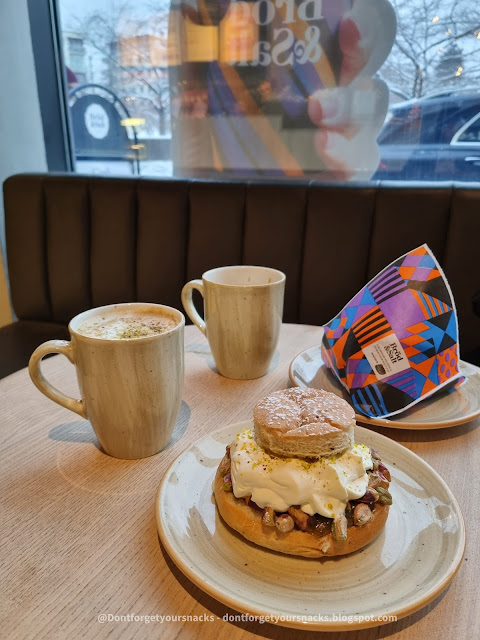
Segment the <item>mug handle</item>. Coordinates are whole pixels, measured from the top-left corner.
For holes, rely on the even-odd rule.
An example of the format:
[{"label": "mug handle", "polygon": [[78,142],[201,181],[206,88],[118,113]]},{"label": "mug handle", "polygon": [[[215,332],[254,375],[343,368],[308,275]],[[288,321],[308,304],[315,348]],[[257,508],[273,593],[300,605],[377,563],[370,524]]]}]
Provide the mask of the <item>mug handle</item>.
[{"label": "mug handle", "polygon": [[50,340],[37,347],[30,358],[29,365],[29,373],[32,380],[35,385],[42,393],[55,402],[64,407],[79,414],[83,418],[88,419],[87,416],[85,404],[83,400],[76,400],[62,393],[53,387],[46,379],[41,372],[40,365],[42,358],[49,354],[56,353],[60,353],[66,356],[71,363],[75,365],[74,350],[71,342],[60,340]]},{"label": "mug handle", "polygon": [[206,337],[206,325],[204,319],[199,314],[193,303],[192,294],[195,288],[204,298],[203,285],[203,280],[197,279],[189,282],[183,287],[181,295],[182,303],[187,314],[192,321],[202,332]]}]

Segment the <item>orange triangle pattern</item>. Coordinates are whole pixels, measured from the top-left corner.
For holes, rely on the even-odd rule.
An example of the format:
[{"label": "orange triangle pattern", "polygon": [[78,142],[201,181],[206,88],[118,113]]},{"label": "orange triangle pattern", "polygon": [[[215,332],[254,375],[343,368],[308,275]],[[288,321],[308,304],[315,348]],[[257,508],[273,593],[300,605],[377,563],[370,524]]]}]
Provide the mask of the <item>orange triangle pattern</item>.
[{"label": "orange triangle pattern", "polygon": [[427,278],[427,281],[440,277],[440,272],[436,269],[432,269],[431,272]]},{"label": "orange triangle pattern", "polygon": [[364,382],[363,387],[373,384],[376,384],[378,381],[375,375],[373,373],[366,378]]},{"label": "orange triangle pattern", "polygon": [[[369,374],[362,384],[362,388],[368,386],[372,384],[376,384],[378,381],[375,375],[373,374]],[[355,373],[351,373],[353,374],[347,374],[346,379],[347,384],[351,388],[353,388],[353,383],[355,375]]]},{"label": "orange triangle pattern", "polygon": [[398,271],[401,277],[405,280],[410,280],[417,267],[415,266],[410,267],[408,266],[403,266],[398,269]]},{"label": "orange triangle pattern", "polygon": [[360,351],[354,354],[349,357],[349,360],[359,360],[363,358],[364,356],[363,351]]},{"label": "orange triangle pattern", "polygon": [[419,343],[424,342],[424,339],[416,333],[410,336],[405,337],[407,338],[402,338],[401,342],[402,346],[414,346],[414,345]]},{"label": "orange triangle pattern", "polygon": [[410,360],[410,367],[419,372],[427,378],[432,368],[432,367],[436,360],[436,356],[434,356],[420,363],[415,363]]},{"label": "orange triangle pattern", "polygon": [[422,246],[418,248],[409,252],[409,255],[424,255],[427,253],[425,248]]},{"label": "orange triangle pattern", "polygon": [[412,358],[411,357],[420,353],[420,351],[416,349],[412,346],[408,347],[404,347],[404,352],[408,359]]},{"label": "orange triangle pattern", "polygon": [[422,322],[406,327],[406,330],[413,334],[418,334],[422,332],[426,331],[429,329],[428,325],[423,322]]},{"label": "orange triangle pattern", "polygon": [[429,379],[426,379],[421,394],[422,396],[434,389],[437,388],[437,385]]},{"label": "orange triangle pattern", "polygon": [[334,355],[336,361],[336,365],[338,369],[343,369],[346,367],[346,363],[343,358],[343,353],[344,347],[350,332],[350,328],[338,339],[332,347],[332,351]]}]

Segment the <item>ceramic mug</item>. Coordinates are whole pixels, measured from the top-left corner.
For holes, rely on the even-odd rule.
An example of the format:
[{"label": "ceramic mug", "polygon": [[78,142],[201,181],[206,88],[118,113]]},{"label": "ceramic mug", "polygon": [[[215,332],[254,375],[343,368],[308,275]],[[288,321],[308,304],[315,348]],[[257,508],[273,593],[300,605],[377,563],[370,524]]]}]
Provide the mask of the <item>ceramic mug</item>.
[{"label": "ceramic mug", "polygon": [[[219,373],[226,377],[236,379],[254,379],[262,376],[267,372],[277,345],[282,322],[285,280],[285,274],[275,269],[257,266],[227,266],[209,270],[202,275],[202,279],[192,280],[182,288],[182,302],[186,312],[192,321],[206,336]],[[194,289],[198,290],[204,298],[204,320],[199,314],[193,303],[192,294]]]},{"label": "ceramic mug", "polygon": [[[162,450],[171,437],[181,403],[184,375],[184,316],[180,311],[164,305],[137,303],[127,303],[105,306],[83,312],[72,319],[69,325],[71,341],[51,340],[40,345],[30,357],[29,372],[32,380],[39,390],[52,400],[89,420],[104,451],[113,457],[125,459],[135,459],[150,456]],[[44,356],[55,352],[64,354],[75,366],[82,399],[78,400],[67,396],[53,387],[42,374],[40,364]]]}]

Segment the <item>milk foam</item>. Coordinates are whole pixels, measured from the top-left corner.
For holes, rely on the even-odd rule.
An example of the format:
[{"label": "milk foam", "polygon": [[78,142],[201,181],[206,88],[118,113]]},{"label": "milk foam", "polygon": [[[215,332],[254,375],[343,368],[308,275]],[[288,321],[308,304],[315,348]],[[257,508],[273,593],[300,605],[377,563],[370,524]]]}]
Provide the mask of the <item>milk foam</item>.
[{"label": "milk foam", "polygon": [[176,323],[174,319],[170,317],[150,312],[122,312],[100,314],[89,318],[82,322],[76,332],[89,337],[113,340],[127,339],[147,337],[157,335],[169,330],[175,327]]},{"label": "milk foam", "polygon": [[285,512],[290,506],[299,505],[303,511],[310,515],[318,514],[330,518],[343,514],[348,500],[358,499],[364,495],[368,485],[367,469],[373,469],[373,463],[369,448],[364,445],[356,444],[350,449],[340,455],[322,458],[313,462],[295,458],[282,458],[270,455],[255,443],[252,430],[245,429],[237,435],[230,449],[233,492],[237,498],[251,496],[253,501],[260,507],[271,507],[278,512]]}]

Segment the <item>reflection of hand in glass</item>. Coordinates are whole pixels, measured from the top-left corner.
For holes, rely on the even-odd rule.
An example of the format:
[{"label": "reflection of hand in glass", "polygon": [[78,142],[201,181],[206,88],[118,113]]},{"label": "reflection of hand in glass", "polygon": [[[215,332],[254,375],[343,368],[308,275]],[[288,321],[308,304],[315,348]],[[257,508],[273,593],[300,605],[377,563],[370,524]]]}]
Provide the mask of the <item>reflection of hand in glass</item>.
[{"label": "reflection of hand in glass", "polygon": [[[379,152],[376,143],[376,137],[383,123],[388,106],[388,87],[380,80],[371,80],[369,76],[373,75],[388,54],[391,41],[387,23],[381,24],[382,15],[376,9],[375,0],[356,0],[352,10],[342,18],[338,32],[339,44],[343,58],[338,87],[318,90],[309,98],[308,114],[318,129],[315,134],[315,149],[325,164],[325,168],[330,178],[345,180],[356,178],[369,179],[379,164]],[[394,19],[390,27],[394,29]]]},{"label": "reflection of hand in glass", "polygon": [[377,167],[379,160],[379,152],[376,139],[384,120],[388,105],[388,89],[381,80],[358,79],[349,86],[317,91],[310,99],[308,107],[309,115],[318,128],[315,134],[315,149],[325,164],[325,170],[331,173],[330,178],[341,180],[359,179],[369,179]]}]

